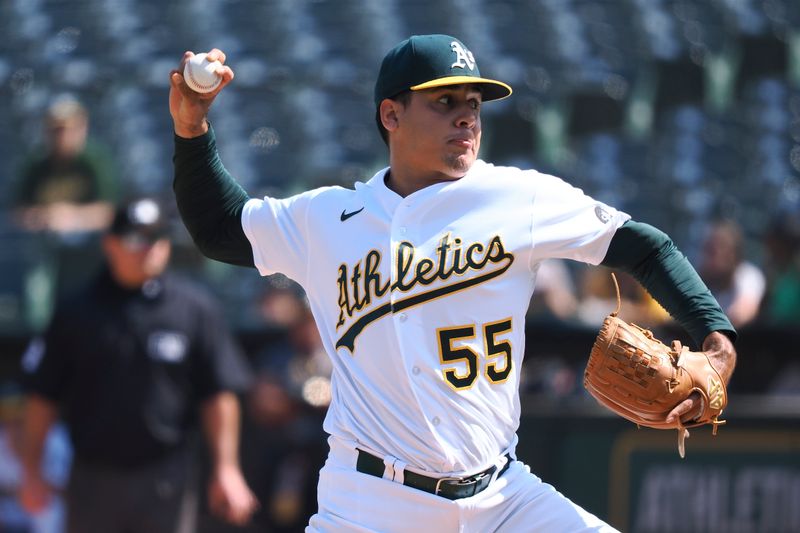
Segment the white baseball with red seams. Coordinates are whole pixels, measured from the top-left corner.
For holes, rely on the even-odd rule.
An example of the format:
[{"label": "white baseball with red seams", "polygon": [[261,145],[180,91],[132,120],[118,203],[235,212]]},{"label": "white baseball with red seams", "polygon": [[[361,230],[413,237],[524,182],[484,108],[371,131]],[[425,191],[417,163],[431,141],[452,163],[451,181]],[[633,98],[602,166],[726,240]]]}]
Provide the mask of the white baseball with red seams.
[{"label": "white baseball with red seams", "polygon": [[222,77],[216,73],[217,68],[221,66],[220,61],[208,61],[206,53],[201,53],[194,56],[186,62],[183,75],[186,83],[193,91],[200,93],[208,93],[214,91],[221,83]]}]

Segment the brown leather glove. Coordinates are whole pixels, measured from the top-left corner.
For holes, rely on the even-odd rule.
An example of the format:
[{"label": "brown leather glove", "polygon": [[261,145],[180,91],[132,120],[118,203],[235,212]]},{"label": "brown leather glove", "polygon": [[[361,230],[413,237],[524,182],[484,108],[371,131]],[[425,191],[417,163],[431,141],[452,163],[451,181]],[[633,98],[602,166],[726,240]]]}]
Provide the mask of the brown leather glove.
[{"label": "brown leather glove", "polygon": [[[678,452],[684,457],[684,440],[688,433],[686,428],[712,424],[714,436],[718,425],[725,424],[719,418],[727,403],[726,389],[723,380],[704,353],[690,351],[675,340],[670,348],[655,338],[650,331],[617,318],[618,309],[606,318],[594,343],[584,376],[584,386],[597,401],[615,413],[639,425],[659,429],[677,429],[679,433]],[[677,422],[670,424],[666,422],[667,414],[695,390],[701,395],[702,413],[688,424]]]}]

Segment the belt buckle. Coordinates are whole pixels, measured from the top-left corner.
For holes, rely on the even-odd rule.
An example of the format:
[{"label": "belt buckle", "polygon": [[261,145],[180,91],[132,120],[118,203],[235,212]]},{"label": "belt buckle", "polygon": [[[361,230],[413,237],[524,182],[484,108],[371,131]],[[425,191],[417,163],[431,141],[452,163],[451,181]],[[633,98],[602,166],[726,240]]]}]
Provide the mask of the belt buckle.
[{"label": "belt buckle", "polygon": [[452,482],[450,481],[461,482],[467,478],[457,477],[443,477],[438,479],[437,480],[434,492],[435,495],[439,495],[441,488],[441,484],[444,482]]},{"label": "belt buckle", "polygon": [[462,486],[470,485],[477,486],[480,481],[490,475],[490,471],[486,471],[467,477],[447,477],[439,478],[437,481],[434,494],[439,495],[441,488],[441,483],[455,481],[457,485]]}]

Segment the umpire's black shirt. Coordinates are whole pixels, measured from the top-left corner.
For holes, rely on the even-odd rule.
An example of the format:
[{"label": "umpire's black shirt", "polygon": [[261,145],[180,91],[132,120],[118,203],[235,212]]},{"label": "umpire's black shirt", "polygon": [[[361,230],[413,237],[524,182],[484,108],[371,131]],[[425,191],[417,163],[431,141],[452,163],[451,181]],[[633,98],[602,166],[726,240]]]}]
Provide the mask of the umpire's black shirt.
[{"label": "umpire's black shirt", "polygon": [[172,276],[165,276],[148,282],[139,290],[128,290],[118,285],[108,272],[103,272],[85,291],[59,305],[44,338],[35,340],[23,360],[27,389],[59,404],[70,431],[77,461],[102,465],[134,466],[157,459],[181,448],[197,424],[199,404],[205,399],[224,390],[240,391],[245,387],[249,375],[244,358],[210,297],[193,285]]}]

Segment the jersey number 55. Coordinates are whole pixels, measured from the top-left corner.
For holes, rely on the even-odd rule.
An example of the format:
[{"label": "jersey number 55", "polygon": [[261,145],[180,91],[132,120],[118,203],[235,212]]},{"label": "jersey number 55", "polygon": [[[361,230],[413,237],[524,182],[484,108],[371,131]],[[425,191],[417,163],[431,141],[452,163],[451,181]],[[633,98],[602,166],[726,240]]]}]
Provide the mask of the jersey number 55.
[{"label": "jersey number 55", "polygon": [[510,318],[484,324],[481,329],[483,334],[483,354],[478,353],[468,345],[455,345],[459,343],[468,342],[476,338],[476,324],[441,328],[436,329],[440,361],[444,365],[455,363],[463,363],[456,366],[443,366],[442,371],[445,379],[454,390],[463,390],[471,387],[478,377],[482,354],[484,360],[484,374],[490,382],[495,384],[505,382],[508,378],[513,368],[511,342],[497,337],[512,330],[512,322]]}]

